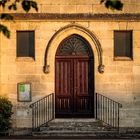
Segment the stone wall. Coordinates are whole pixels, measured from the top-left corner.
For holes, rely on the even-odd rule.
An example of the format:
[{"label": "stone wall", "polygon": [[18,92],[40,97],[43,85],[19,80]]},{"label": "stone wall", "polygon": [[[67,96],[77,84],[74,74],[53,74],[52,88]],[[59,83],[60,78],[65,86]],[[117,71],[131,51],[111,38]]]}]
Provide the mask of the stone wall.
[{"label": "stone wall", "polygon": [[[32,86],[32,103],[33,102],[55,91],[54,78],[54,61],[55,51],[62,39],[73,33],[76,33],[81,35],[88,40],[92,47],[94,53],[95,59],[95,92],[100,93],[116,101],[121,103],[123,107],[120,114],[121,119],[120,125],[127,127],[140,127],[140,118],[139,120],[140,112],[140,60],[140,25],[139,21],[117,21],[112,20],[108,21],[99,21],[85,20],[81,21],[59,20],[61,21],[53,20],[32,20],[28,21],[22,20],[18,20],[14,22],[2,22],[8,26],[11,32],[11,37],[9,40],[0,34],[0,84],[1,90],[0,94],[9,97],[14,105],[13,126],[16,127],[31,127],[31,110],[29,110],[29,106],[31,102],[27,103],[21,103],[17,101],[17,83],[22,82],[31,82]],[[101,5],[99,4],[99,0],[71,0],[67,1],[63,0],[39,0],[39,12],[58,13],[125,13],[140,13],[140,3],[136,0],[124,0],[125,4],[125,9],[121,12],[111,11],[106,9]],[[77,30],[73,29],[59,34],[56,39],[53,43],[49,50],[48,61],[49,66],[50,64],[50,73],[46,74],[43,73],[44,59],[45,51],[48,43],[55,33],[60,29],[68,25],[71,25],[74,24],[81,26],[90,31],[95,35],[101,44],[103,51],[103,63],[105,66],[105,71],[102,75],[98,71],[98,60],[97,51],[94,42],[85,34]],[[113,53],[114,51],[114,40],[113,31],[116,30],[133,30],[133,61],[115,61]],[[16,30],[35,30],[35,60],[30,58],[16,58]],[[3,11],[6,12],[6,9]]]},{"label": "stone wall", "polygon": [[[39,11],[37,12],[42,13],[88,13],[92,14],[99,13],[139,13],[140,11],[140,1],[138,0],[122,0],[123,4],[124,2],[124,7],[122,11],[114,11],[106,9],[103,4],[101,6],[100,1],[101,0],[56,0],[36,0],[38,3]],[[18,5],[18,13],[19,12],[23,12],[20,5]],[[6,7],[4,10],[4,12],[9,12]],[[32,12],[36,12],[33,10],[29,11]],[[17,12],[17,11],[9,11],[12,12]]]},{"label": "stone wall", "polygon": [[[14,108],[15,112],[14,116],[14,123],[16,127],[30,127],[31,123],[30,119],[31,113],[28,107],[30,103],[21,103],[17,102],[17,83],[22,82],[31,82],[32,86],[32,100],[33,102],[50,93],[54,92],[54,60],[55,52],[54,50],[57,45],[56,42],[61,42],[61,36],[66,36],[71,33],[75,33],[74,29],[68,33],[61,34],[54,43],[54,47],[50,48],[48,57],[50,68],[50,73],[46,74],[43,73],[44,59],[45,50],[49,41],[54,34],[61,28],[72,23],[68,22],[50,22],[32,21],[28,22],[20,21],[16,21],[16,23],[4,23],[10,28],[11,32],[11,39],[6,39],[2,34],[1,51],[1,94],[6,96],[10,98],[15,106]],[[97,37],[101,44],[103,51],[103,63],[105,66],[105,72],[102,74],[99,73],[97,69],[98,63],[97,50],[95,49],[95,45],[91,45],[94,52],[95,58],[95,91],[113,99],[114,100],[119,102],[124,106],[121,110],[121,126],[140,126],[139,114],[140,110],[139,108],[140,94],[140,73],[139,75],[140,68],[140,64],[139,57],[140,49],[139,45],[140,23],[136,22],[113,22],[77,22],[76,24],[88,29]],[[116,30],[133,30],[133,61],[114,61],[113,50],[114,47],[113,42],[113,31]],[[35,30],[35,60],[28,58],[16,58],[16,30]]]}]

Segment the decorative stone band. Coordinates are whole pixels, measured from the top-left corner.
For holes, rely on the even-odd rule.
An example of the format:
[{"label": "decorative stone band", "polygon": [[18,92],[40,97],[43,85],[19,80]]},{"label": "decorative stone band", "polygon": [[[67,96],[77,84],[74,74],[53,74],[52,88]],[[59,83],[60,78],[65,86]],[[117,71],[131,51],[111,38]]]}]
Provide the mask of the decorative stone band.
[{"label": "decorative stone band", "polygon": [[108,13],[104,14],[73,14],[75,13],[71,14],[68,14],[54,13],[55,14],[51,13],[27,13],[29,14],[23,13],[12,13],[12,15],[14,18],[14,20],[77,20],[75,21],[80,20],[89,20],[87,21],[92,20],[109,20],[122,21],[129,20],[133,21],[140,20],[140,13],[136,14],[131,13],[127,14],[106,14]]}]

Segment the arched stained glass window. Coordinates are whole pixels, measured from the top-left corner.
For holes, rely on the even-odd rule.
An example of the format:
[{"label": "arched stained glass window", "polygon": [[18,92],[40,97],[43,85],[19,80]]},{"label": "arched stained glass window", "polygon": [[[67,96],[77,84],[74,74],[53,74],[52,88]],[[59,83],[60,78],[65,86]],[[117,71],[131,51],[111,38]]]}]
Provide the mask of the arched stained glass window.
[{"label": "arched stained glass window", "polygon": [[73,35],[72,35],[63,40],[60,44],[57,50],[57,51],[56,55],[59,56],[63,55],[65,56],[74,55],[72,56],[77,56],[81,55],[86,56],[84,55],[89,56],[90,54],[89,45],[86,40],[85,40],[80,36],[75,34]]}]

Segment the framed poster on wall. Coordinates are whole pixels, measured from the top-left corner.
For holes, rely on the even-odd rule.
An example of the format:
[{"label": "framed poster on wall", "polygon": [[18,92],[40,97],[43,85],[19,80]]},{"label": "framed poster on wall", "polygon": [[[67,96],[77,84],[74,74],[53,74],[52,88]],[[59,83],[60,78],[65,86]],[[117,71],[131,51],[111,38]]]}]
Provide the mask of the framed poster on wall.
[{"label": "framed poster on wall", "polygon": [[30,102],[31,100],[31,84],[29,83],[18,83],[17,86],[17,97],[19,102]]}]

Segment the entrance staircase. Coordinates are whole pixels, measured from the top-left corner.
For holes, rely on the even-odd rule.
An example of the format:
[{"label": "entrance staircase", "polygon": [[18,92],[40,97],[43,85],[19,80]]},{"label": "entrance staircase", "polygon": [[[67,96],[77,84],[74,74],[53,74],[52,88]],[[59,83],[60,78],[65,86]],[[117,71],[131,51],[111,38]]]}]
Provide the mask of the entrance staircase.
[{"label": "entrance staircase", "polygon": [[56,137],[64,137],[68,136],[68,137],[72,136],[85,137],[93,137],[98,138],[103,137],[114,137],[118,136],[119,132],[119,110],[121,106],[121,104],[115,101],[100,94],[96,93],[95,100],[95,119],[91,118],[86,118],[82,119],[78,118],[64,119],[55,119],[54,95],[54,94],[53,93],[45,97],[30,105],[32,109],[32,131],[33,136],[44,136],[49,137],[47,136]]},{"label": "entrance staircase", "polygon": [[84,119],[76,118],[78,119],[73,118],[75,119],[55,119],[49,122],[47,125],[40,127],[40,130],[38,131],[33,132],[33,136],[56,137],[97,137],[95,138],[100,137],[115,135],[118,133],[117,129],[112,128],[107,126],[108,125],[103,125],[103,123],[102,122],[95,119]]}]

